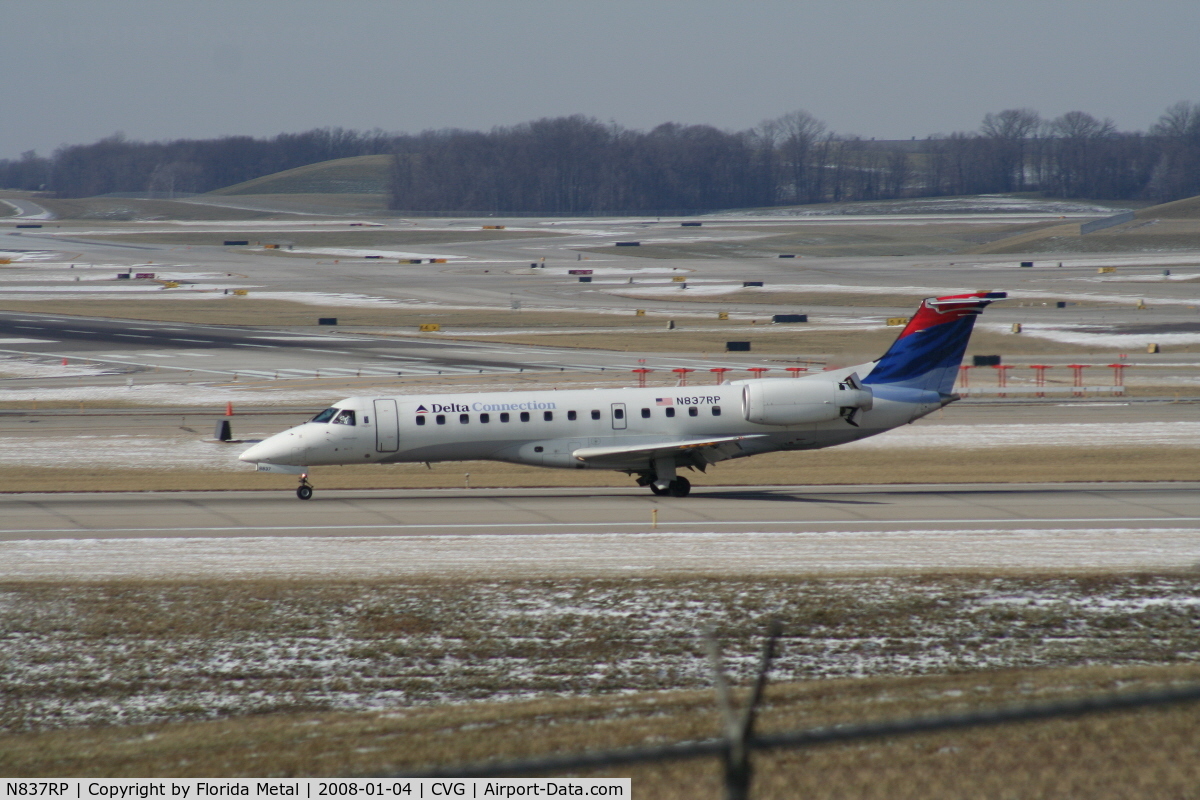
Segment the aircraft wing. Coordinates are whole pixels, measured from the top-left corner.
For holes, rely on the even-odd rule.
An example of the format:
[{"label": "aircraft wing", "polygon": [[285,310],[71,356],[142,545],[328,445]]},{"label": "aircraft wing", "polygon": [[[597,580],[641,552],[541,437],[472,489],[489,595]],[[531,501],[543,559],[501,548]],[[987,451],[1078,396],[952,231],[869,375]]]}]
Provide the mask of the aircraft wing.
[{"label": "aircraft wing", "polygon": [[650,461],[658,457],[689,455],[694,463],[702,468],[706,463],[713,463],[734,457],[742,451],[741,441],[762,438],[761,434],[745,436],[731,436],[627,446],[582,448],[573,451],[572,455],[576,460],[593,466],[622,465],[632,461]]}]

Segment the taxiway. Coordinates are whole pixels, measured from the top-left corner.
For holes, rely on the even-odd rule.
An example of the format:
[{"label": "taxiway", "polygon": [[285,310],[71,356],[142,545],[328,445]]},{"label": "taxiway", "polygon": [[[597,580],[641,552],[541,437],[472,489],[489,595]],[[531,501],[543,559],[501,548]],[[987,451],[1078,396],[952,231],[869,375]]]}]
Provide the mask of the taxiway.
[{"label": "taxiway", "polygon": [[256,492],[0,495],[0,579],[15,580],[255,576],[354,579],[421,575],[491,577],[546,574],[588,576],[670,573],[725,574],[792,574],[963,569],[1035,570],[1192,569],[1200,559],[1200,484],[1150,483],[1145,484],[808,487],[707,487],[686,499],[655,498],[633,489],[328,491],[312,504]]}]

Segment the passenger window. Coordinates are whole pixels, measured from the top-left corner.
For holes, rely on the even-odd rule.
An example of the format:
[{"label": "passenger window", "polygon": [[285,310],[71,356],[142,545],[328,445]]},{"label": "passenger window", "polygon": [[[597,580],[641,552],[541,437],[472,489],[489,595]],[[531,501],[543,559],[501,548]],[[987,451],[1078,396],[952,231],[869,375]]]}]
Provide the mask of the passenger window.
[{"label": "passenger window", "polygon": [[721,416],[721,410],[720,406],[713,405],[711,410],[712,416]]},{"label": "passenger window", "polygon": [[577,418],[577,414],[575,410],[571,410],[567,412],[567,417],[568,421],[575,421]]},{"label": "passenger window", "polygon": [[613,410],[613,414],[614,418],[619,420],[624,418],[624,410],[619,408]]},{"label": "passenger window", "polygon": [[311,422],[325,423],[330,421],[339,410],[336,408],[328,408],[321,412],[312,419]]},{"label": "passenger window", "polygon": [[460,415],[460,424],[469,424],[469,414],[464,413]]},{"label": "passenger window", "polygon": [[591,419],[596,420],[601,420],[601,412],[598,410],[591,410]]},{"label": "passenger window", "polygon": [[553,412],[547,411],[543,414],[544,418],[544,421],[553,421]]},{"label": "passenger window", "polygon": [[435,419],[437,425],[444,425],[446,419],[444,415],[438,414]]},{"label": "passenger window", "polygon": [[529,412],[520,412],[520,422],[530,422],[530,416]]},{"label": "passenger window", "polygon": [[697,406],[688,406],[688,412],[689,416],[694,417],[698,416],[699,410]]},{"label": "passenger window", "polygon": [[508,412],[502,412],[499,419],[501,423],[506,423],[510,421],[510,416]]},{"label": "passenger window", "polygon": [[416,425],[420,426],[424,426],[426,423],[426,417],[422,416],[416,416]]},{"label": "passenger window", "polygon": [[364,416],[363,421],[364,419],[364,424],[369,424],[369,417]]},{"label": "passenger window", "polygon": [[675,408],[671,407],[667,407],[665,410],[665,413],[668,418],[671,418],[675,416]]},{"label": "passenger window", "polygon": [[651,413],[649,408],[641,408],[641,418],[650,418]]},{"label": "passenger window", "polygon": [[346,409],[341,411],[333,420],[333,424],[338,424],[352,426],[356,426],[355,412],[352,410]]},{"label": "passenger window", "polygon": [[487,413],[481,413],[480,415],[479,422],[485,424],[490,422],[490,415]]}]

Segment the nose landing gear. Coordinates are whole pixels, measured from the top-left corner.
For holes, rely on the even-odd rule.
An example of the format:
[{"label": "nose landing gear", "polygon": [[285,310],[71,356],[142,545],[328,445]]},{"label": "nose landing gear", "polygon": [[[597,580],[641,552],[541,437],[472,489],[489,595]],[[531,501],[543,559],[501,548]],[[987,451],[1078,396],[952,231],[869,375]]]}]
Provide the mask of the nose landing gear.
[{"label": "nose landing gear", "polygon": [[313,489],[307,479],[307,473],[305,473],[300,475],[300,484],[296,490],[297,497],[302,500],[309,500],[313,495]]}]

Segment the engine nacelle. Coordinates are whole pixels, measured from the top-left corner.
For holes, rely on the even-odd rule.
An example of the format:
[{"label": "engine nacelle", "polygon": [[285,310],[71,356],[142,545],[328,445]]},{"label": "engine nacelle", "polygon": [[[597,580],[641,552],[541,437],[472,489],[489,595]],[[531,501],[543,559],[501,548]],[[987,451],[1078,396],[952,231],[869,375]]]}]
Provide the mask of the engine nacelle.
[{"label": "engine nacelle", "polygon": [[748,421],[759,424],[783,426],[833,421],[839,418],[848,419],[853,425],[853,415],[860,410],[869,410],[873,404],[873,396],[870,389],[864,386],[853,375],[841,382],[810,379],[766,379],[749,382],[743,386],[743,413]]}]

